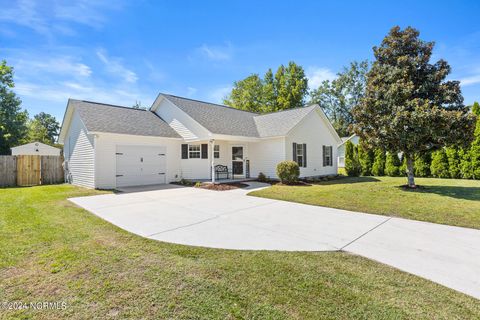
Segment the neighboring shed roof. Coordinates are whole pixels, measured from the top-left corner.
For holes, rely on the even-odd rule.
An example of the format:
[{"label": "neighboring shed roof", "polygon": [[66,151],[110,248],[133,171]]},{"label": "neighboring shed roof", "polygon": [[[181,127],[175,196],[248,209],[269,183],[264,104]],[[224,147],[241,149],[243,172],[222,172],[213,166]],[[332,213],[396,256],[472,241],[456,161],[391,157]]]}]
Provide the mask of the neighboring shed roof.
[{"label": "neighboring shed roof", "polygon": [[167,99],[212,133],[217,134],[221,134],[237,136],[257,137],[259,136],[255,122],[253,117],[258,114],[232,108],[227,106],[199,101],[167,94],[163,94]]},{"label": "neighboring shed roof", "polygon": [[303,119],[309,112],[315,108],[315,105],[307,107],[299,108],[261,115],[256,113],[239,110],[227,106],[209,103],[171,95],[163,94],[166,98],[208,130],[215,134],[221,134],[237,136],[258,137],[268,137],[281,136],[285,135]]},{"label": "neighboring shed roof", "polygon": [[147,136],[154,136],[176,138],[181,137],[164,121],[153,112],[147,110],[118,106],[87,101],[70,99],[68,104],[77,110],[82,120],[88,131]]},{"label": "neighboring shed roof", "polygon": [[19,148],[27,147],[32,146],[41,146],[44,148],[51,149],[60,150],[62,149],[58,148],[42,143],[38,141],[34,141],[34,142],[29,143],[13,147],[10,149],[13,150]]},{"label": "neighboring shed roof", "polygon": [[343,137],[341,138],[342,142],[339,146],[339,147],[343,145],[348,141],[352,140],[354,138],[358,136],[355,134],[354,134],[348,137]]}]

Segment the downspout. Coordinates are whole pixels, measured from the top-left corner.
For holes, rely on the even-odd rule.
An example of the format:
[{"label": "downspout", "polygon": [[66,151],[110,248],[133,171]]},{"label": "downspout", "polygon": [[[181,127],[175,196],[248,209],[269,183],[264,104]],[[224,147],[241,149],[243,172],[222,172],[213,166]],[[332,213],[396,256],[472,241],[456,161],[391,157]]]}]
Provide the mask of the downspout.
[{"label": "downspout", "polygon": [[212,139],[209,141],[211,145],[211,154],[210,152],[211,158],[211,181],[213,185],[215,182],[215,174],[214,157],[214,151],[215,141],[216,140]]}]

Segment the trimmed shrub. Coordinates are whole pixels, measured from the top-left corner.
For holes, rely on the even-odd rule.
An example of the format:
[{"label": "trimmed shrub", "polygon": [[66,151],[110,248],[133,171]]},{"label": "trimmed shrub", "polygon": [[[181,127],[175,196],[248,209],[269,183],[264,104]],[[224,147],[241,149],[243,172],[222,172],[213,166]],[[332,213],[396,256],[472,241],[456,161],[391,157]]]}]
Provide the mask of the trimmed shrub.
[{"label": "trimmed shrub", "polygon": [[392,177],[400,176],[400,164],[401,166],[400,160],[397,154],[398,153],[387,152],[386,159],[385,170],[385,174]]},{"label": "trimmed shrub", "polygon": [[[470,151],[471,162],[472,172],[472,178],[475,179],[480,179],[480,142],[479,140],[478,145],[474,142]],[[480,136],[479,139],[480,141]]]},{"label": "trimmed shrub", "polygon": [[480,179],[480,115],[480,107],[478,107],[478,102],[477,105],[477,111],[479,114],[477,114],[477,118],[476,129],[474,135],[474,140],[472,143],[471,147],[470,152],[472,171],[472,177],[475,179]]},{"label": "trimmed shrub", "polygon": [[267,178],[265,174],[262,172],[261,172],[258,174],[257,181],[262,182],[267,182]]},{"label": "trimmed shrub", "polygon": [[460,164],[461,178],[466,179],[472,179],[473,177],[473,171],[471,155],[471,150],[470,148],[466,149],[461,148],[458,152],[460,160]]},{"label": "trimmed shrub", "polygon": [[450,147],[445,149],[446,157],[447,155],[449,173],[451,178],[457,179],[461,177],[460,158],[458,152],[459,151],[455,148]]},{"label": "trimmed shrub", "polygon": [[431,154],[430,152],[426,152],[422,154],[417,154],[416,159],[415,157],[414,168],[415,176],[420,177],[429,177],[431,173],[430,174],[431,158]]},{"label": "trimmed shrub", "polygon": [[372,174],[372,168],[374,160],[374,152],[370,149],[367,148],[364,144],[360,143],[357,148],[358,150],[358,157],[361,169],[361,175],[366,176],[371,176]]},{"label": "trimmed shrub", "polygon": [[450,176],[449,168],[448,163],[448,159],[444,149],[440,149],[442,150],[435,151],[432,156],[432,161],[430,170],[433,177],[440,178],[449,178]]},{"label": "trimmed shrub", "polygon": [[361,166],[358,157],[358,152],[357,148],[351,141],[347,141],[345,145],[345,169],[348,176],[359,176],[361,172]]},{"label": "trimmed shrub", "polygon": [[480,104],[478,102],[474,102],[472,106],[472,113],[476,115],[478,117],[480,117]]},{"label": "trimmed shrub", "polygon": [[291,184],[297,182],[300,174],[300,170],[298,165],[297,162],[288,160],[287,161],[283,161],[277,164],[276,171],[277,175],[281,181],[283,183],[287,184]]},{"label": "trimmed shrub", "polygon": [[386,173],[384,171],[385,169],[386,155],[384,150],[380,149],[376,149],[374,152],[374,161],[372,167],[372,174],[375,176],[382,176]]}]

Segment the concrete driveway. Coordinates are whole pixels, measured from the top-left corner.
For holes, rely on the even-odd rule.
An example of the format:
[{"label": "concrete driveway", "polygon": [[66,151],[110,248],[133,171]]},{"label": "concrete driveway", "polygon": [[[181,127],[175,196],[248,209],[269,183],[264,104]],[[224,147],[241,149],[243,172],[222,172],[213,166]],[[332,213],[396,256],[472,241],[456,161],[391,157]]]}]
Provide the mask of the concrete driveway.
[{"label": "concrete driveway", "polygon": [[359,213],[342,210],[246,196],[250,189],[264,186],[254,182],[248,190],[240,189],[220,192],[194,188],[187,188],[170,185],[159,187],[127,189],[124,193],[75,198],[69,200],[127,231],[152,239],[181,244],[217,248],[249,250],[324,251],[344,250],[378,261],[431,280],[480,299],[480,231],[376,215]]}]

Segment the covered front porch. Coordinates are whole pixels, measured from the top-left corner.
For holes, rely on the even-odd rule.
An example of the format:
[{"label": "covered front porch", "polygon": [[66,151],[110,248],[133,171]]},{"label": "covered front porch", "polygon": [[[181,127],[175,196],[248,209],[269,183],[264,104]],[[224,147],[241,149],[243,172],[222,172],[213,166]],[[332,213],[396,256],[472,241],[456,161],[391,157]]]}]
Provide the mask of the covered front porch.
[{"label": "covered front porch", "polygon": [[186,179],[202,182],[221,183],[230,183],[255,180],[256,175],[252,175],[251,168],[250,150],[252,145],[252,141],[238,140],[229,140],[212,139],[206,140],[189,141],[187,144],[182,145],[182,171],[181,176]]}]

